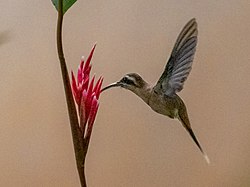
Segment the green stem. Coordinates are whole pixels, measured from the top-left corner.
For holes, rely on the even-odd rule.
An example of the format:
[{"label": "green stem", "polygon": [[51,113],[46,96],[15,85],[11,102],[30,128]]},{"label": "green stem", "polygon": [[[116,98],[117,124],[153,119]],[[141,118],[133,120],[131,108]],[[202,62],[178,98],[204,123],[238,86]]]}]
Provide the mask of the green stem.
[{"label": "green stem", "polygon": [[62,33],[63,13],[62,9],[63,5],[63,0],[59,0],[58,3],[58,12],[57,33],[57,43],[58,55],[60,62],[61,70],[63,81],[66,98],[71,129],[72,136],[74,147],[76,162],[79,175],[81,184],[82,187],[87,187],[86,182],[84,170],[85,161],[86,153],[86,146],[83,145],[83,136],[79,127],[79,124],[75,105],[71,89],[69,77],[63,51],[62,38]]}]

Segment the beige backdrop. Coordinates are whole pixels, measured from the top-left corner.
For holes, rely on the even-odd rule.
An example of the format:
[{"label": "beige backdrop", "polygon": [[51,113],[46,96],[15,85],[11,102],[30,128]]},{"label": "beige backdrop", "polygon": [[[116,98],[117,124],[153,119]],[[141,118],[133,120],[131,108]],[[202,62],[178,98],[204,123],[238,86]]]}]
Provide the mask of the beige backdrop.
[{"label": "beige backdrop", "polygon": [[[103,94],[88,153],[86,170],[89,187],[162,187],[166,186],[181,187],[248,187],[250,183],[250,126],[249,121],[250,93],[250,5],[248,0],[208,1],[184,0],[180,1],[170,0],[149,1],[141,0],[134,1],[112,0],[108,1],[98,0],[79,0],[66,15],[64,25],[64,37],[65,53],[69,69],[75,71],[82,55],[87,55],[94,43],[98,42],[93,61],[93,73],[104,76],[106,85],[121,78],[127,72],[139,72],[148,82],[155,83],[160,75],[178,34],[186,22],[196,16],[199,28],[199,41],[192,72],[186,83],[185,88],[180,94],[186,103],[194,131],[211,159],[211,164],[207,165],[200,152],[179,122],[155,113],[132,93],[121,89],[114,89]],[[76,170],[71,137],[55,41],[55,31],[57,14],[50,0],[11,0],[0,2],[0,52],[1,60],[0,79],[0,186],[11,187],[34,187],[79,187],[78,175]]]}]

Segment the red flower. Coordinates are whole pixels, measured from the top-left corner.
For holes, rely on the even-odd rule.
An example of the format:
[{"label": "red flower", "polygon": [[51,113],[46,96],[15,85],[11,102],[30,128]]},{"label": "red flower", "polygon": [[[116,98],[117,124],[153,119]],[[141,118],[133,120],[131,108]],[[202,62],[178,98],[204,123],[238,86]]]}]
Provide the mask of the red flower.
[{"label": "red flower", "polygon": [[94,81],[95,77],[94,75],[90,82],[90,76],[91,66],[90,62],[92,58],[96,46],[95,44],[91,51],[85,63],[83,58],[82,57],[81,62],[78,68],[77,81],[76,80],[74,75],[72,71],[72,89],[73,93],[76,103],[78,106],[78,111],[80,122],[80,127],[84,136],[85,132],[85,129],[87,129],[86,136],[84,137],[90,137],[92,130],[92,129],[97,112],[99,106],[99,102],[98,101],[101,91],[101,86],[103,81],[103,77],[100,77],[97,81],[95,85],[94,86]]}]

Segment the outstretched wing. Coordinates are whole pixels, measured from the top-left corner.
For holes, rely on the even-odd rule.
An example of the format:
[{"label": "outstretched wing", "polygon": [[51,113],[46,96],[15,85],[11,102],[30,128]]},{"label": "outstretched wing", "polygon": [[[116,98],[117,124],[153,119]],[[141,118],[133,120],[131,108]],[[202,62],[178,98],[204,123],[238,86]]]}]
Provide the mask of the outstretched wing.
[{"label": "outstretched wing", "polygon": [[183,88],[184,83],[190,73],[195,52],[197,43],[197,34],[198,36],[197,24],[196,20],[193,18],[186,24],[181,32],[178,37],[167,64],[163,73],[157,83],[154,89],[157,93],[161,92],[168,96],[172,96],[177,92],[181,91]]}]

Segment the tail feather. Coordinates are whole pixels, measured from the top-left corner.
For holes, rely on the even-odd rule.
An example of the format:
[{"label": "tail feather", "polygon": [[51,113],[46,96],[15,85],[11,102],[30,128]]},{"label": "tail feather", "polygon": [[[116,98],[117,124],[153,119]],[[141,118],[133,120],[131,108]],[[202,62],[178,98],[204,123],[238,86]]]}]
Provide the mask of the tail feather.
[{"label": "tail feather", "polygon": [[184,110],[179,111],[178,117],[181,122],[185,128],[189,133],[193,140],[196,144],[202,153],[205,159],[208,164],[210,163],[210,161],[207,155],[203,150],[193,131],[191,128],[191,127],[188,117],[187,113],[185,108],[182,109]]},{"label": "tail feather", "polygon": [[201,146],[194,133],[191,128],[187,128],[189,129],[186,128],[187,130],[196,144],[202,153],[204,157],[208,164],[210,163],[210,161],[207,155],[203,150]]}]

